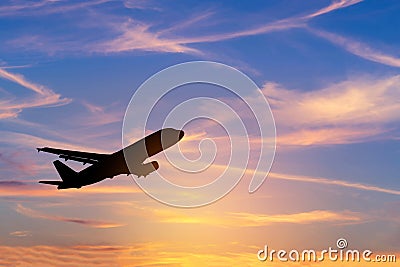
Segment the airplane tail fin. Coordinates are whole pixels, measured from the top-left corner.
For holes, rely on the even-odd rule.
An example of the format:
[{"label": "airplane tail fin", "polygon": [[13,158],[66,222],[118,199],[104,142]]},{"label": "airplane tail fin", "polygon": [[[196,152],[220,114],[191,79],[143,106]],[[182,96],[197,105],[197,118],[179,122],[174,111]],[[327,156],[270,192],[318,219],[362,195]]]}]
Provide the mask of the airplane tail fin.
[{"label": "airplane tail fin", "polygon": [[76,172],[72,169],[58,160],[54,161],[53,163],[62,180],[65,182],[71,181],[71,179],[77,175],[77,172]]}]

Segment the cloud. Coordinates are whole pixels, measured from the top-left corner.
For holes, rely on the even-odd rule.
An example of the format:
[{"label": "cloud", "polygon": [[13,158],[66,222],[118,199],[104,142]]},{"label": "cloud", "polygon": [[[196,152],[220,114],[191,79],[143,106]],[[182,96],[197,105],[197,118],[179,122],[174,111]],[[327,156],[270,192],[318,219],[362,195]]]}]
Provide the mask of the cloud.
[{"label": "cloud", "polygon": [[313,211],[297,213],[293,214],[283,214],[271,215],[265,214],[243,213],[230,213],[233,222],[238,223],[242,226],[263,226],[272,224],[277,223],[286,223],[303,224],[335,222],[363,222],[363,218],[359,213],[347,211],[336,212],[332,211],[324,210],[313,210]]},{"label": "cloud", "polygon": [[338,180],[319,177],[315,177],[295,175],[286,174],[270,172],[269,175],[269,179],[279,179],[292,181],[303,182],[322,184],[329,185],[333,185],[361,190],[383,193],[396,195],[400,195],[400,191],[399,190],[383,188],[378,186],[371,185],[351,182],[343,180]]},{"label": "cloud", "polygon": [[123,224],[112,222],[102,221],[86,219],[76,218],[72,218],[60,216],[50,215],[31,209],[20,204],[18,204],[16,208],[16,211],[21,214],[32,218],[36,218],[63,222],[69,222],[79,224],[90,227],[97,228],[111,228],[123,226],[125,225]]},{"label": "cloud", "polygon": [[24,147],[32,150],[38,147],[48,146],[49,147],[61,148],[65,149],[83,151],[88,151],[98,153],[105,153],[105,150],[99,150],[98,148],[81,145],[73,144],[63,141],[50,140],[48,139],[28,134],[13,132],[4,131],[0,131],[0,143],[4,143],[11,144],[15,145],[19,147]]},{"label": "cloud", "polygon": [[[396,132],[400,130],[397,125],[400,121],[400,103],[397,99],[400,99],[400,75],[381,77],[362,76],[351,78],[313,90],[304,91],[287,89],[276,83],[266,82],[261,89],[271,107],[277,129],[277,144],[279,148],[289,147],[348,144],[392,139],[396,139]],[[204,140],[206,135],[214,140],[226,138],[213,136],[214,125],[205,124],[185,138],[184,142]],[[256,123],[255,119],[242,110],[239,100],[232,98],[224,100],[236,110],[241,110],[242,120],[250,125]],[[251,108],[265,105],[263,99],[256,93],[245,98]],[[249,135],[248,139],[250,143],[255,145],[260,142],[259,137]],[[257,123],[261,125],[268,125],[268,121],[261,117]],[[235,122],[225,115],[223,119],[225,124]],[[244,138],[236,136],[230,136],[230,138]],[[208,108],[207,103],[201,107]],[[271,140],[263,140],[267,143]],[[195,152],[199,149],[195,146]]]},{"label": "cloud", "polygon": [[[59,266],[63,267],[72,266],[97,266],[101,267],[118,266],[172,266],[176,267],[203,266],[250,266],[265,265],[258,260],[256,253],[264,244],[257,246],[244,246],[240,244],[235,244],[229,243],[222,246],[211,244],[200,246],[196,244],[178,244],[175,242],[164,243],[160,242],[151,242],[147,243],[135,243],[131,245],[86,245],[64,246],[0,246],[0,266]],[[307,262],[307,266],[313,267],[328,266],[337,267],[338,263],[334,261],[326,261],[322,262]],[[274,261],[273,266],[299,266],[299,262],[286,262]],[[398,251],[382,251],[381,255],[394,255],[395,253],[397,260],[400,256]],[[382,266],[382,263],[376,262],[368,262],[369,267]],[[390,267],[398,266],[396,262],[391,263],[387,262],[383,265]],[[361,266],[356,262],[355,264],[348,262],[345,266]]]},{"label": "cloud", "polygon": [[31,236],[31,232],[29,231],[16,231],[9,233],[10,236],[19,237],[24,237]]},{"label": "cloud", "polygon": [[357,143],[374,140],[370,136],[376,136],[384,133],[387,131],[385,129],[377,128],[365,128],[365,129],[353,127],[347,128],[338,128],[316,129],[304,129],[297,131],[281,135],[277,137],[277,142],[279,145],[294,146],[307,146],[314,145],[312,146],[323,145],[333,145],[342,144]]},{"label": "cloud", "polygon": [[141,210],[142,216],[147,216],[153,220],[156,220],[164,223],[185,224],[197,224],[212,225],[220,227],[249,227],[268,226],[274,224],[280,224],[284,223],[297,224],[331,223],[362,223],[365,216],[357,212],[345,211],[315,210],[297,213],[281,214],[268,214],[239,212],[228,212],[215,214],[209,213],[193,213],[189,211],[182,212],[175,209],[154,209],[150,211],[148,210]]},{"label": "cloud", "polygon": [[196,54],[200,52],[195,49],[185,46],[181,40],[163,37],[158,32],[154,33],[150,31],[150,25],[143,24],[138,24],[130,19],[124,23],[114,26],[114,30],[118,33],[117,37],[95,45],[90,49],[94,52],[109,53],[116,53],[136,50],[177,53],[192,53]]},{"label": "cloud", "polygon": [[0,166],[5,166],[10,170],[13,172],[23,174],[31,175],[36,173],[36,171],[42,169],[33,162],[32,158],[28,157],[27,158],[25,153],[20,151],[12,151],[8,153],[0,153]]},{"label": "cloud", "polygon": [[124,0],[123,3],[126,8],[131,9],[149,9],[153,10],[162,11],[162,9],[156,6],[157,4],[156,2],[149,0]]},{"label": "cloud", "polygon": [[84,118],[81,123],[87,126],[101,126],[117,122],[121,122],[123,120],[123,116],[124,116],[123,110],[117,111],[107,108],[90,103],[86,101],[82,101],[83,106],[89,111],[89,115]]},{"label": "cloud", "polygon": [[[174,266],[178,267],[199,266],[252,266],[258,262],[257,258],[251,250],[255,249],[238,245],[234,246],[229,244],[224,245],[224,249],[229,249],[231,245],[234,250],[228,256],[225,251],[214,251],[215,247],[212,244],[204,246],[190,246],[179,244],[172,242],[165,243],[159,242],[150,242],[148,243],[135,243],[131,245],[122,246],[114,245],[86,245],[64,246],[0,246],[0,252],[2,256],[0,259],[0,266],[59,266],[63,267],[72,266],[102,266],[106,267],[113,266]],[[246,251],[237,251],[237,247],[238,247]]]},{"label": "cloud", "polygon": [[381,78],[361,77],[337,83],[318,90],[306,91],[289,90],[272,83],[266,83],[262,89],[270,104],[273,112],[278,130],[278,145],[310,145],[341,144],[363,142],[379,136],[383,134],[387,134],[386,138],[391,138],[389,134],[393,128],[392,124],[400,121],[400,101],[400,91],[396,88],[400,87],[400,76],[396,75],[391,77]]},{"label": "cloud", "polygon": [[13,187],[24,186],[25,184],[24,182],[18,181],[0,181],[0,188],[3,187]]},{"label": "cloud", "polygon": [[334,2],[322,9],[309,15],[301,17],[293,17],[276,21],[249,29],[234,32],[208,35],[204,36],[192,37],[170,38],[165,36],[165,33],[170,33],[178,29],[183,29],[198,21],[202,20],[210,15],[209,12],[198,16],[185,23],[155,32],[150,32],[151,25],[145,24],[139,24],[130,19],[122,24],[116,24],[114,27],[115,31],[120,33],[117,37],[99,44],[94,47],[93,51],[98,52],[112,53],[130,51],[136,50],[164,52],[183,53],[200,54],[199,50],[188,47],[187,45],[197,43],[202,43],[217,42],[226,40],[278,31],[299,27],[304,27],[306,21],[314,17],[325,14],[329,12],[355,4],[360,1],[351,0],[349,1],[344,0],[339,2]]},{"label": "cloud", "polygon": [[364,0],[334,0],[336,1],[332,1],[332,2],[330,5],[319,10],[304,17],[307,18],[312,18],[326,14],[336,10],[340,9],[359,3],[363,1]]},{"label": "cloud", "polygon": [[0,119],[13,118],[17,117],[18,115],[23,109],[35,107],[42,107],[55,106],[67,104],[72,100],[65,98],[61,98],[60,95],[55,93],[51,90],[42,85],[34,83],[26,79],[23,75],[12,73],[8,71],[3,68],[0,68],[0,78],[10,81],[16,84],[34,92],[35,94],[33,97],[22,99],[13,100],[13,99],[2,100],[0,103]]},{"label": "cloud", "polygon": [[137,193],[141,194],[144,192],[142,190],[133,185],[131,186],[121,186],[113,185],[115,186],[105,185],[95,185],[87,187],[81,190],[75,189],[62,190],[58,190],[54,187],[45,185],[41,185],[37,183],[33,183],[17,181],[0,181],[0,198],[9,197],[18,197],[23,198],[28,197],[32,198],[51,197],[57,196],[59,198],[75,198],[78,196],[93,195],[97,194],[102,196],[112,194],[132,194]]},{"label": "cloud", "polygon": [[320,37],[321,37],[355,55],[368,60],[382,64],[394,67],[400,67],[400,58],[395,56],[389,55],[377,50],[372,48],[367,45],[357,41],[339,35],[324,31],[320,30],[312,29],[308,29],[313,33]]},{"label": "cloud", "polygon": [[[341,1],[334,1],[327,6],[319,10],[303,16],[296,16],[283,19],[242,30],[198,36],[188,37],[183,36],[179,37],[176,31],[189,30],[191,32],[195,31],[195,24],[208,18],[213,13],[209,12],[203,13],[188,19],[184,22],[162,29],[154,29],[154,23],[145,23],[129,17],[121,18],[121,16],[103,15],[100,16],[95,13],[88,14],[92,16],[91,21],[96,20],[96,25],[85,24],[85,29],[92,28],[91,30],[102,31],[104,37],[96,40],[95,42],[82,37],[75,37],[72,42],[60,39],[56,40],[42,36],[34,35],[23,36],[9,42],[14,46],[43,51],[52,54],[61,51],[73,52],[82,51],[92,53],[118,53],[136,51],[145,51],[167,53],[171,53],[204,54],[200,50],[188,46],[191,44],[217,42],[244,37],[291,29],[305,26],[308,21],[313,18],[361,2],[358,0],[343,0]],[[48,14],[68,11],[80,9],[89,6],[93,6],[108,2],[107,0],[99,0],[76,4],[55,3],[41,2],[42,8],[34,9],[34,13]],[[147,4],[143,5],[143,1],[124,1],[125,8],[154,9],[154,4]],[[23,5],[24,7],[20,10],[21,14],[32,12],[27,5]]]},{"label": "cloud", "polygon": [[33,2],[31,1],[18,0],[20,1],[11,1],[11,3],[4,5],[0,7],[0,16],[23,16],[32,15],[36,16],[41,15],[46,15],[60,13],[68,12],[88,7],[99,5],[113,0],[96,0],[86,1],[78,3],[68,3],[68,1],[50,0],[45,0]]},{"label": "cloud", "polygon": [[[313,183],[325,185],[332,185],[350,188],[367,191],[390,194],[395,195],[400,195],[400,191],[395,189],[391,189],[380,187],[379,186],[360,183],[350,182],[345,180],[341,180],[329,178],[308,176],[297,175],[281,173],[271,172],[265,173],[263,174],[268,175],[268,179],[275,179],[293,181],[300,182]],[[228,168],[224,165],[213,164],[213,168],[214,167],[222,169]],[[246,173],[248,174],[253,174],[255,170],[247,168]],[[242,170],[233,166],[228,167],[236,170],[241,174]]]},{"label": "cloud", "polygon": [[199,37],[189,41],[186,43],[193,42],[193,43],[200,42],[213,42],[220,41],[242,37],[263,34],[276,31],[284,30],[301,27],[304,27],[307,21],[313,18],[345,7],[350,6],[362,1],[363,0],[341,0],[339,1],[334,1],[329,5],[319,10],[308,15],[302,16],[297,16],[284,19],[269,23],[250,29],[229,33],[220,34],[216,35],[211,35],[203,37]]},{"label": "cloud", "polygon": [[29,2],[21,1],[18,3],[8,5],[4,5],[0,7],[0,15],[4,16],[5,15],[13,15],[18,12],[21,11],[29,9],[43,8],[43,6],[53,3],[55,1],[44,0],[43,1],[39,1],[35,3]]},{"label": "cloud", "polygon": [[269,32],[280,31],[300,27],[304,27],[306,22],[310,19],[345,7],[350,6],[362,1],[363,0],[342,0],[340,1],[333,1],[330,5],[308,15],[304,16],[297,16],[268,23],[252,28],[229,33],[213,34],[204,36],[177,38],[172,38],[162,37],[163,34],[187,27],[195,22],[202,20],[210,15],[209,12],[196,17],[181,25],[177,28],[176,26],[153,33],[150,32],[150,25],[141,24],[143,25],[134,24],[131,19],[121,25],[118,25],[115,29],[121,31],[121,34],[116,38],[105,42],[96,47],[94,51],[109,52],[119,52],[137,50],[164,52],[192,53],[197,54],[201,51],[186,46],[186,45],[196,43],[203,43],[216,42],[243,37],[269,33]]}]

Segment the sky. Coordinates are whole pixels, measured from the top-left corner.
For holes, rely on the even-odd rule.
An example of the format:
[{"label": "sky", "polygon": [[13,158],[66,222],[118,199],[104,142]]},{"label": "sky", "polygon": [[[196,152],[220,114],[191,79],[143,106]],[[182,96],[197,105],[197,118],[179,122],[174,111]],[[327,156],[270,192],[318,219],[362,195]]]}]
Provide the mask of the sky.
[{"label": "sky", "polygon": [[[322,0],[212,1],[98,0],[84,1],[43,0],[39,1],[7,0],[0,3],[0,245],[0,266],[303,266],[364,266],[364,263],[326,262],[261,262],[256,253],[266,245],[274,250],[311,249],[318,251],[336,246],[338,238],[346,238],[349,249],[370,250],[375,254],[400,256],[400,72],[399,2],[394,0]],[[185,137],[171,154],[183,153],[186,167],[208,167],[205,171],[194,173],[178,171],[162,154],[153,157],[160,162],[159,172],[171,181],[184,186],[200,186],[211,182],[226,169],[245,174],[235,188],[219,200],[201,207],[187,209],[168,206],[147,195],[129,176],[123,175],[80,189],[59,190],[49,185],[38,184],[38,180],[58,180],[58,175],[51,162],[57,159],[56,155],[35,152],[37,147],[51,147],[109,154],[122,148],[124,114],[133,95],[147,79],[167,67],[190,61],[213,61],[234,67],[252,79],[260,89],[247,97],[254,108],[264,104],[255,96],[261,94],[268,100],[276,125],[276,153],[270,172],[260,172],[268,178],[255,193],[249,194],[248,187],[256,166],[260,139],[254,127],[254,119],[238,97],[217,86],[196,84],[176,88],[155,105],[156,109],[145,127],[149,133],[159,129],[168,113],[187,99],[205,97],[219,100],[230,106],[239,115],[239,122],[217,109],[213,114],[227,126],[244,122],[249,131],[250,160],[246,170],[229,163],[230,152],[245,153],[247,148],[241,143],[230,148],[229,137],[218,122],[203,118],[191,121],[184,126]],[[214,111],[212,102],[202,101],[193,106],[191,113]],[[79,171],[86,166],[69,161],[67,165]],[[143,137],[141,131],[130,132],[133,141]],[[145,180],[151,182],[157,174],[150,174]],[[379,266],[395,266],[395,263],[380,263]]]}]

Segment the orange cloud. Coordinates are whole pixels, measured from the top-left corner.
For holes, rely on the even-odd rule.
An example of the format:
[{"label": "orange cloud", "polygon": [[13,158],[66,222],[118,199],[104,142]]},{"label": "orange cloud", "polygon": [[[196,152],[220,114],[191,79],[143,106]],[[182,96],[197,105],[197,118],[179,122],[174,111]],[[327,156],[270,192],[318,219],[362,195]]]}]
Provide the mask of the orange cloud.
[{"label": "orange cloud", "polygon": [[380,135],[390,132],[389,124],[400,121],[400,105],[399,100],[400,94],[397,89],[400,85],[400,76],[396,75],[382,79],[360,78],[342,82],[317,90],[303,92],[304,91],[288,90],[272,83],[266,83],[262,89],[268,99],[273,112],[278,130],[278,145],[308,145],[341,144],[360,142],[376,138]]},{"label": "orange cloud", "polygon": [[111,186],[95,185],[86,187],[82,190],[78,189],[58,190],[53,187],[43,185],[28,183],[17,181],[0,181],[0,197],[8,197],[12,196],[17,197],[49,197],[56,196],[60,198],[65,197],[76,197],[76,195],[101,194],[99,195],[110,194],[121,194],[144,193],[135,186]]},{"label": "orange cloud", "polygon": [[367,129],[353,128],[349,127],[347,128],[334,128],[312,129],[302,129],[295,132],[291,132],[286,134],[279,135],[277,138],[278,145],[297,146],[322,145],[328,145],[343,144],[364,142],[370,140],[372,136],[375,136],[387,132],[383,129]]},{"label": "orange cloud", "polygon": [[347,125],[347,126],[368,124],[393,122],[400,120],[400,116],[398,112],[400,104],[397,100],[400,95],[397,89],[400,83],[400,76],[396,75],[391,77],[376,79],[369,77],[363,77],[334,84],[325,88],[317,90],[303,92],[294,90],[288,90],[280,87],[276,84],[268,83],[264,85],[263,91],[268,98],[271,105],[278,124],[281,123],[288,126],[297,127],[302,125],[309,126],[323,126],[335,124],[340,126]]},{"label": "orange cloud", "polygon": [[83,225],[95,228],[111,228],[123,226],[125,225],[119,223],[102,221],[86,219],[76,218],[70,218],[61,216],[49,215],[29,208],[22,206],[24,205],[18,204],[16,210],[17,212],[21,214],[29,217],[49,220],[65,222],[69,222]]},{"label": "orange cloud", "polygon": [[[262,89],[271,106],[277,128],[277,147],[293,146],[330,145],[356,143],[371,141],[382,139],[393,138],[393,133],[396,129],[393,124],[400,121],[400,101],[400,93],[397,89],[400,85],[400,74],[383,78],[359,77],[336,83],[316,90],[308,91],[289,90],[274,83],[265,83]],[[187,150],[184,144],[205,139],[208,135],[214,140],[225,140],[229,141],[227,136],[217,137],[213,135],[213,125],[203,123],[202,127],[187,135],[182,142],[182,147]],[[250,106],[255,107],[265,104],[260,97],[255,94],[246,98]],[[239,110],[239,101],[230,99],[226,101]],[[249,143],[256,144],[260,142],[256,137],[248,136]],[[244,149],[246,145],[246,138],[235,136],[229,138],[240,138],[243,142],[243,146],[235,149]],[[269,122],[260,117],[258,122],[262,125]],[[252,122],[251,118],[243,117],[244,122]],[[197,146],[194,150],[191,145],[192,152],[198,151]],[[263,140],[268,144],[272,140]],[[225,123],[230,123],[228,116]]]},{"label": "orange cloud", "polygon": [[286,223],[305,224],[323,222],[351,222],[356,223],[362,221],[362,217],[359,213],[347,211],[340,212],[336,212],[324,210],[313,210],[315,211],[297,213],[293,214],[286,214],[268,215],[264,214],[244,213],[230,213],[234,222],[239,222],[243,226],[262,226],[269,225],[275,223]]},{"label": "orange cloud", "polygon": [[181,211],[174,209],[141,209],[137,208],[137,213],[143,217],[148,217],[152,219],[163,223],[184,224],[194,224],[211,225],[221,227],[239,227],[249,227],[268,226],[274,224],[290,223],[291,224],[303,224],[326,223],[360,223],[364,221],[365,216],[357,212],[345,211],[335,212],[337,211],[321,210],[315,210],[304,212],[285,214],[264,214],[241,212],[223,212],[213,213],[209,212],[203,213],[187,211]]},{"label": "orange cloud", "polygon": [[[316,267],[323,266],[341,266],[345,267],[360,266],[385,266],[392,267],[397,266],[397,262],[385,263],[370,262],[367,264],[364,262],[334,262],[327,260],[320,262],[281,262],[276,260],[273,262],[260,262],[257,258],[257,251],[262,247],[246,247],[238,246],[242,251],[238,251],[234,244],[227,244],[224,246],[199,246],[192,244],[158,243],[140,243],[126,246],[97,246],[93,245],[73,246],[0,246],[0,266],[64,266],[108,266],[161,266],[182,267],[211,266],[209,267],[230,266],[304,266]],[[383,252],[379,254],[395,255],[398,260],[400,252]]]}]

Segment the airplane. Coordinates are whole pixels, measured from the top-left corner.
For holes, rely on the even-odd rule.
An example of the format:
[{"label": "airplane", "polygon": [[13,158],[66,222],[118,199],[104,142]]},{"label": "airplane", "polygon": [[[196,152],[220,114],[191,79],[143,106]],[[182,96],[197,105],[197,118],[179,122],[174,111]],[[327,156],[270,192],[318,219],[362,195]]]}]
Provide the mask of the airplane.
[{"label": "airplane", "polygon": [[[121,174],[133,174],[139,177],[143,176],[145,177],[159,168],[158,161],[152,161],[148,163],[142,163],[148,158],[155,155],[179,142],[184,136],[184,131],[171,128],[165,128],[153,133],[138,141],[112,154],[103,154],[68,150],[45,147],[43,148],[37,148],[37,152],[45,152],[55,154],[66,161],[71,160],[92,165],[78,172],[75,171],[63,163],[59,160],[54,161],[53,163],[62,181],[39,181],[39,183],[53,185],[57,185],[57,189],[79,188],[99,182],[107,178],[111,178]],[[129,164],[125,161],[129,159]]]}]

